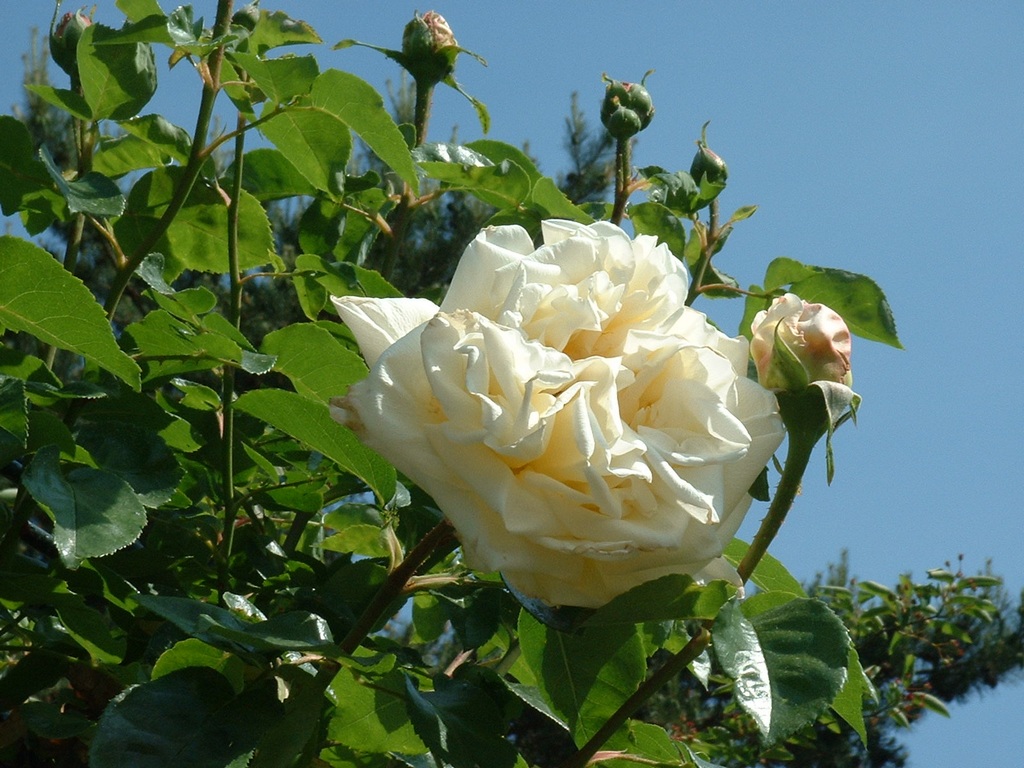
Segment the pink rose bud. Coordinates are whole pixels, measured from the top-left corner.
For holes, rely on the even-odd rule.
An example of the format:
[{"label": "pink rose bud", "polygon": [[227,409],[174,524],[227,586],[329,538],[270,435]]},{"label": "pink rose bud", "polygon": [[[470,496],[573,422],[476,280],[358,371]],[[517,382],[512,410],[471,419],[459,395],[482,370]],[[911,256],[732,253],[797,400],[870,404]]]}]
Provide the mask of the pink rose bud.
[{"label": "pink rose bud", "polygon": [[450,27],[444,17],[432,10],[421,16],[417,14],[406,26],[403,34],[402,53],[404,57],[403,65],[413,76],[417,82],[433,86],[452,74],[456,55],[459,51],[458,44]]},{"label": "pink rose bud", "polygon": [[76,57],[78,43],[85,28],[91,26],[93,21],[81,10],[76,12],[65,13],[56,27],[52,30],[50,38],[50,52],[55,63],[68,74],[74,78],[78,76],[78,69]]},{"label": "pink rose bud", "polygon": [[851,355],[851,333],[840,315],[825,305],[805,302],[796,295],[788,293],[774,300],[769,310],[758,312],[751,326],[753,336],[750,348],[762,387],[778,391],[800,391],[816,380],[852,386]]}]

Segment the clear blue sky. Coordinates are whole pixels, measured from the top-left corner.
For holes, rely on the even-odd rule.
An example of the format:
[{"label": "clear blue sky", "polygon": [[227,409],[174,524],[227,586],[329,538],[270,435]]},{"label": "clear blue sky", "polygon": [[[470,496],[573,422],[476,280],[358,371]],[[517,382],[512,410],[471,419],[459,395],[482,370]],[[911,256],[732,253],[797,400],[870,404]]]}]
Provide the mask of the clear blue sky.
[{"label": "clear blue sky", "polygon": [[[772,551],[800,578],[808,579],[848,548],[854,574],[888,583],[907,570],[919,577],[963,553],[967,570],[981,569],[989,558],[1014,591],[1024,586],[1024,524],[1019,491],[1024,444],[1024,337],[1021,333],[1024,248],[1024,4],[1018,1],[977,3],[692,3],[532,2],[502,3],[447,0],[433,8],[447,17],[460,43],[488,58],[489,68],[463,58],[456,73],[462,84],[491,108],[494,138],[528,146],[550,175],[564,167],[563,124],[573,90],[596,122],[602,74],[635,81],[647,71],[658,114],[637,147],[636,164],[687,169],[701,124],[710,119],[709,144],[728,161],[731,172],[724,209],[756,202],[760,211],[737,228],[719,264],[743,283],[759,282],[768,261],[778,255],[865,273],[875,278],[889,295],[906,351],[855,341],[855,387],[864,397],[858,428],[844,426],[836,438],[838,477],[826,488],[822,462],[812,466],[804,491]],[[931,715],[908,735],[912,768],[976,765],[1017,768],[1024,750],[1024,686],[1016,684],[955,709],[953,720]],[[399,48],[402,26],[423,3],[308,0],[264,0],[264,6],[310,21],[329,45],[345,37]],[[29,27],[49,24],[48,3],[7,4],[0,98],[4,108],[18,100],[19,55],[28,47]],[[163,79],[154,109],[191,130],[196,102],[194,76],[183,63]],[[399,71],[372,50],[320,48],[320,65],[352,70],[380,88]],[[447,140],[452,124],[465,142],[481,132],[467,101],[445,89],[432,119],[433,140]],[[710,301],[701,307],[724,326],[734,328],[737,311]],[[114,0],[99,0],[96,20],[117,23]],[[754,510],[741,534],[749,537],[760,515]],[[195,6],[210,18],[215,4],[207,0]]]}]

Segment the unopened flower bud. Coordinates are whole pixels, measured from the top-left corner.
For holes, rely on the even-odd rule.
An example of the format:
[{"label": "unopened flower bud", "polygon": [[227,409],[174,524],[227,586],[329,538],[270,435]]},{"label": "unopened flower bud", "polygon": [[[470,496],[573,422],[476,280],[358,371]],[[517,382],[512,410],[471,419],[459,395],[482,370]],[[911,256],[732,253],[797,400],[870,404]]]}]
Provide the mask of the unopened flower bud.
[{"label": "unopened flower bud", "polygon": [[93,21],[80,10],[73,13],[66,13],[50,34],[50,53],[55,63],[66,73],[73,78],[77,78],[78,70],[76,54],[79,41],[85,28],[92,25]]},{"label": "unopened flower bud", "polygon": [[708,147],[706,141],[707,122],[703,126],[701,139],[697,142],[698,150],[693,159],[689,173],[699,186],[704,178],[714,184],[724,184],[728,176],[728,167],[722,158]]},{"label": "unopened flower bud", "polygon": [[852,341],[850,331],[841,316],[827,306],[805,302],[796,295],[788,293],[774,301],[768,310],[759,312],[752,323],[752,338],[750,348],[760,383],[766,388],[778,391],[801,391],[814,381],[829,382],[852,386],[852,373],[850,363]]},{"label": "unopened flower bud", "polygon": [[628,139],[648,126],[654,115],[653,101],[643,82],[639,83],[631,83],[605,78],[608,83],[601,109],[601,121],[615,139]]},{"label": "unopened flower bud", "polygon": [[232,17],[232,24],[239,26],[250,32],[254,31],[256,26],[260,19],[260,10],[257,4],[253,3],[237,10]]},{"label": "unopened flower bud", "polygon": [[458,44],[450,27],[444,17],[432,10],[420,17],[417,13],[406,26],[403,33],[402,53],[406,59],[405,66],[418,82],[438,83],[450,74],[454,67],[454,56],[449,49],[457,48]]}]

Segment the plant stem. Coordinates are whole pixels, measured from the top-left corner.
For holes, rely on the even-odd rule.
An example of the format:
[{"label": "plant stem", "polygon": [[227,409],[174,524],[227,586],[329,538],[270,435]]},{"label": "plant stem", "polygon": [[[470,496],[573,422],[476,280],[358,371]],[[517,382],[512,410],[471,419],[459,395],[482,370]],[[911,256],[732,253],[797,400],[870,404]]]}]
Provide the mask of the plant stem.
[{"label": "plant stem", "polygon": [[800,489],[800,485],[814,447],[825,431],[825,425],[810,425],[806,419],[788,418],[787,399],[795,396],[784,392],[778,394],[782,416],[788,432],[787,455],[781,478],[767,513],[737,569],[742,582],[748,580],[780,529]]},{"label": "plant stem", "polygon": [[[385,279],[390,281],[400,255],[413,206],[413,192],[407,183],[403,183],[403,189],[401,197],[388,224],[390,231],[390,241],[381,266],[381,274]],[[434,85],[416,81],[416,92],[414,110],[415,146],[421,146],[426,140],[434,89]]]},{"label": "plant stem", "polygon": [[632,174],[631,159],[631,142],[629,138],[617,139],[615,160],[616,168],[616,192],[611,221],[614,225],[620,225],[624,217],[626,207],[631,190],[630,183]]},{"label": "plant stem", "polygon": [[719,204],[716,197],[709,203],[709,221],[702,246],[702,253],[697,272],[692,278],[685,304],[691,306],[701,291],[705,275],[715,252],[717,241],[721,233],[719,226]]},{"label": "plant stem", "polygon": [[372,630],[396,598],[400,596],[408,581],[429,557],[434,551],[454,538],[453,528],[447,520],[442,520],[408,553],[404,559],[388,576],[364,611],[339,645],[340,649],[347,654],[353,653]]},{"label": "plant stem", "polygon": [[[233,403],[235,392],[235,367],[225,366],[222,381],[221,403],[223,416],[222,435],[222,491],[224,507],[223,540],[223,563],[226,570],[233,546],[235,518],[237,513],[234,484],[234,418]],[[234,156],[234,174],[231,182],[227,237],[229,292],[227,310],[227,319],[236,329],[240,327],[242,295],[242,288],[238,249],[238,231],[241,189],[244,160],[244,131],[239,131],[235,139]],[[246,119],[239,113],[237,120],[239,127],[244,126]]]},{"label": "plant stem", "polygon": [[677,653],[658,669],[616,710],[593,736],[580,749],[561,764],[558,768],[584,768],[603,745],[626,721],[636,710],[664,685],[674,679],[695,659],[708,647],[711,637],[708,627],[702,626],[697,634]]},{"label": "plant stem", "polygon": [[[206,160],[204,148],[212,117],[214,104],[220,88],[220,76],[224,53],[224,46],[213,50],[206,63],[207,70],[189,158],[173,194],[164,213],[142,241],[128,257],[126,262],[114,277],[104,308],[109,318],[113,318],[122,295],[132,275],[139,265],[167,230],[183,206],[197,179]],[[218,0],[213,36],[218,37],[228,33],[232,14],[233,0]]]}]

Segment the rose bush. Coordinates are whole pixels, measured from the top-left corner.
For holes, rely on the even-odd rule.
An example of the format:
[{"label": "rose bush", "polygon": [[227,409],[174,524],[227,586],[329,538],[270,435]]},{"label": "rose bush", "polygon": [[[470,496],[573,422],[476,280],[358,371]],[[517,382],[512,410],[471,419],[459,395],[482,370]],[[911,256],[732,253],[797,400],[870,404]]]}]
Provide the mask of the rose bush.
[{"label": "rose bush", "polygon": [[788,293],[775,299],[769,309],[758,313],[752,323],[751,353],[757,369],[760,383],[767,388],[775,390],[801,390],[813,382],[830,382],[851,387],[853,382],[851,366],[852,337],[847,325],[840,315],[826,305],[805,302],[794,294]]},{"label": "rose bush", "polygon": [[543,224],[544,245],[536,250],[526,230],[514,225],[484,229],[466,250],[441,307],[422,299],[334,298],[338,312],[352,330],[371,371],[336,404],[335,415],[433,497],[457,530],[467,564],[482,571],[498,571],[520,592],[552,604],[596,607],[640,583],[673,572],[703,579],[737,577],[720,553],[738,528],[751,501],[748,490],[782,440],[783,430],[774,395],[747,378],[747,340],[727,337],[684,303],[689,280],[685,268],[654,237],[631,238],[614,225],[548,221]]}]

